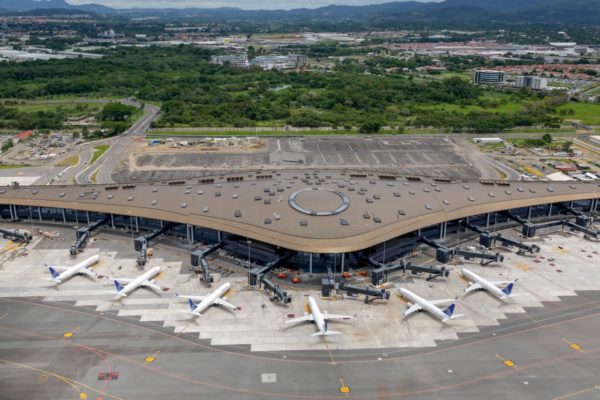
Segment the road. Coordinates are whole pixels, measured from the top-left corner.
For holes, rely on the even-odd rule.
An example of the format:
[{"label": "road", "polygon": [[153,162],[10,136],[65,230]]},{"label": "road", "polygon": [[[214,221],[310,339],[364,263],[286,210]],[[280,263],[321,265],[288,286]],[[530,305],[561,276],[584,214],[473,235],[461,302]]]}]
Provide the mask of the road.
[{"label": "road", "polygon": [[[88,165],[93,151],[93,146],[81,155],[88,160],[84,165],[80,160],[80,165],[84,166],[81,170],[76,173],[75,177],[76,182],[81,184],[90,183],[92,176],[96,175],[95,183],[112,183],[112,174],[115,169],[125,150],[136,137],[143,136],[150,126],[152,122],[158,115],[160,108],[154,105],[146,104],[144,107],[144,115],[130,128],[124,133],[118,137],[106,140],[110,144],[110,148],[92,165]],[[139,103],[129,102],[124,101],[125,104],[135,105]],[[95,141],[94,145],[98,144]]]}]

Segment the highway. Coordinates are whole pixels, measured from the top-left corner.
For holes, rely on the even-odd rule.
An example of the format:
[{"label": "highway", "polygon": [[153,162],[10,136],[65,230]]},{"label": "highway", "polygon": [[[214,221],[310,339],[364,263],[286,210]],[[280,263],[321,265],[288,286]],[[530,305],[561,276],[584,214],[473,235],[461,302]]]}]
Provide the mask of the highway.
[{"label": "highway", "polygon": [[[75,172],[75,178],[76,182],[81,184],[90,183],[93,175],[96,175],[95,183],[112,183],[112,173],[115,169],[125,150],[135,138],[144,135],[149,128],[152,122],[158,115],[160,108],[154,105],[146,104],[144,107],[144,115],[130,128],[118,137],[105,140],[111,146],[93,165],[88,165],[93,151],[93,146],[91,146],[85,151],[80,154],[80,161],[79,165],[83,166],[82,169]],[[125,104],[136,105],[140,105],[137,103],[124,101]],[[85,157],[87,162],[81,163]],[[98,143],[94,141],[94,146]]]}]

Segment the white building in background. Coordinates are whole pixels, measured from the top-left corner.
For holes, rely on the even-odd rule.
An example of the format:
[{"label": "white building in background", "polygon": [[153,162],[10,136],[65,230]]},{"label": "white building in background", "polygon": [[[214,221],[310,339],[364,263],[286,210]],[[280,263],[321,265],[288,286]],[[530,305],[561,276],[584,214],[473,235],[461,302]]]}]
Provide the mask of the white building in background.
[{"label": "white building in background", "polygon": [[592,135],[591,137],[590,135],[590,141],[596,144],[600,144],[600,136],[596,135]]},{"label": "white building in background", "polygon": [[518,76],[516,82],[516,87],[521,88],[529,88],[533,89],[538,90],[546,89],[548,85],[548,81],[546,78],[531,76]]},{"label": "white building in background", "polygon": [[499,84],[505,81],[505,71],[487,70],[475,70],[474,83],[479,84]]},{"label": "white building in background", "polygon": [[477,138],[477,137],[472,139],[474,143],[485,144],[503,144],[504,142],[505,141],[501,138],[497,137],[481,137]]},{"label": "white building in background", "polygon": [[234,67],[243,68],[248,68],[250,64],[248,58],[246,54],[231,54],[229,55],[223,55],[211,56],[211,63],[216,64],[223,65],[227,63]]}]

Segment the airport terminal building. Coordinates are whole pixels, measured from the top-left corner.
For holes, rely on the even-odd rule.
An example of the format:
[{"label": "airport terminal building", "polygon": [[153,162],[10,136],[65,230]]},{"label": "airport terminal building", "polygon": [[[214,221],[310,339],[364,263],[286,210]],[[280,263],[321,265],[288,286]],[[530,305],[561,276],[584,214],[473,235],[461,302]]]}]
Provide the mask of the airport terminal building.
[{"label": "airport terminal building", "polygon": [[[102,226],[129,232],[136,236],[134,249],[145,252],[148,242],[160,234],[175,236],[195,247],[214,249],[221,248],[241,260],[251,259],[253,265],[266,269],[281,264],[308,272],[322,272],[329,268],[337,273],[366,264],[376,269],[385,268],[422,245],[435,247],[437,261],[445,263],[457,254],[457,249],[444,242],[448,235],[463,232],[478,234],[482,245],[488,247],[497,239],[524,250],[532,250],[526,242],[537,230],[552,226],[577,230],[597,239],[599,234],[592,229],[592,217],[598,212],[599,184],[592,182],[543,182],[456,180],[385,173],[338,170],[303,170],[291,171],[259,170],[199,177],[185,180],[103,185],[13,186],[0,188],[0,214],[3,220],[41,223],[72,224],[79,227],[72,250],[76,253],[95,228]],[[496,229],[522,225],[523,243],[495,235]],[[490,259],[495,255],[483,252],[472,256]]]}]

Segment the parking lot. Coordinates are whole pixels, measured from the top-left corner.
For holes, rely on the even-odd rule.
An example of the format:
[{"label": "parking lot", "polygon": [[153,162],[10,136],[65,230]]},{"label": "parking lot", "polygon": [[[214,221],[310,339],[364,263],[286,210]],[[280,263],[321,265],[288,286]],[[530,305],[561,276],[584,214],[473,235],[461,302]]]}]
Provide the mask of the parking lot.
[{"label": "parking lot", "polygon": [[199,151],[195,152],[172,150],[162,153],[139,151],[131,155],[128,168],[120,171],[122,180],[132,176],[137,180],[186,177],[204,171],[227,170],[242,168],[336,168],[363,168],[380,170],[401,169],[405,174],[424,175],[437,175],[460,178],[470,178],[481,175],[473,165],[465,151],[451,139],[438,137],[426,138],[414,138],[399,136],[362,137],[315,137],[293,138],[265,138],[264,149],[234,152]]}]

